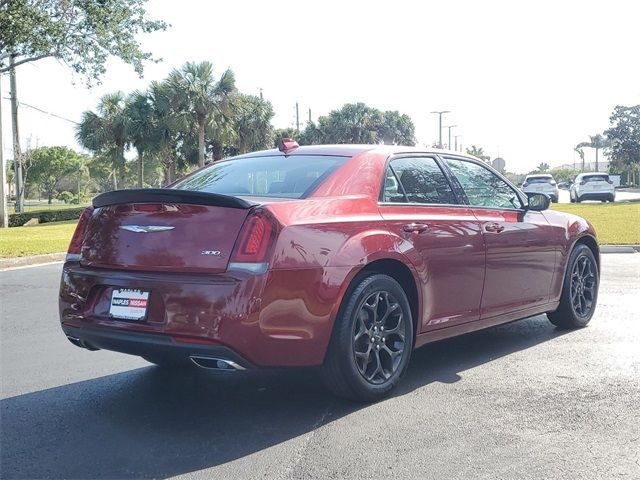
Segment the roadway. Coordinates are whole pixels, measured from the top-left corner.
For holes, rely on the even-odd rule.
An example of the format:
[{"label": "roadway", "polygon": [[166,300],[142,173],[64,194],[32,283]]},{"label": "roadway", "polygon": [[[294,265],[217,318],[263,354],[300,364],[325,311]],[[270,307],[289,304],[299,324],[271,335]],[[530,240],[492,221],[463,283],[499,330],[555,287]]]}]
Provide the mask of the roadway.
[{"label": "roadway", "polygon": [[640,254],[604,254],[600,302],[590,327],[577,331],[559,332],[541,316],[431,345],[415,352],[409,371],[394,397],[370,406],[337,400],[322,389],[313,371],[303,370],[240,374],[219,374],[198,370],[168,373],[137,358],[104,351],[90,352],[74,347],[62,336],[58,323],[56,302],[60,264],[0,272],[1,337],[0,368],[0,476],[4,478],[236,478],[331,478],[518,479],[559,478],[568,479],[640,478],[640,326],[638,308],[640,293]]}]

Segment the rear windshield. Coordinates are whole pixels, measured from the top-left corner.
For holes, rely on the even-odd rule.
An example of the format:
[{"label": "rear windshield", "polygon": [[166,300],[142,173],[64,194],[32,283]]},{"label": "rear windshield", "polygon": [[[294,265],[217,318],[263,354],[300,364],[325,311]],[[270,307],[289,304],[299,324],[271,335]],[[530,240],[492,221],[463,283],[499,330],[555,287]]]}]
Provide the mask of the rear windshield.
[{"label": "rear windshield", "polygon": [[349,157],[331,156],[314,156],[296,155],[287,157],[279,156],[252,157],[218,162],[176,183],[172,188],[186,190],[225,194],[235,196],[247,196],[301,198],[307,195],[326,177],[349,159]]},{"label": "rear windshield", "polygon": [[530,184],[535,183],[550,183],[554,180],[550,177],[530,177],[526,179],[526,182]]},{"label": "rear windshield", "polygon": [[607,175],[587,175],[582,177],[582,181],[587,182],[604,181],[608,182],[609,180],[609,176]]}]

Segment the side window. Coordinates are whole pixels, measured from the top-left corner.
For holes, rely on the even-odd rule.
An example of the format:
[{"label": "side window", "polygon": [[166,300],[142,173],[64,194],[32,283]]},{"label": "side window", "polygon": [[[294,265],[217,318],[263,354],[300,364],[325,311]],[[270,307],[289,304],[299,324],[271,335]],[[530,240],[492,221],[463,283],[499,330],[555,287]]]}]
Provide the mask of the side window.
[{"label": "side window", "polygon": [[521,202],[515,191],[502,179],[486,168],[475,163],[456,159],[444,159],[456,177],[463,189],[471,205],[477,206],[512,209],[517,209],[522,208]]},{"label": "side window", "polygon": [[385,178],[383,197],[383,202],[403,203],[407,202],[406,198],[400,186],[396,176],[391,168],[387,168],[387,172]]},{"label": "side window", "polygon": [[[391,160],[389,169],[394,173],[400,188],[398,195],[404,193],[406,197],[396,201],[401,201],[413,203],[444,204],[455,204],[456,200],[448,181],[434,159],[427,157],[407,157]],[[388,173],[385,182],[385,201],[395,201],[386,199]]]}]

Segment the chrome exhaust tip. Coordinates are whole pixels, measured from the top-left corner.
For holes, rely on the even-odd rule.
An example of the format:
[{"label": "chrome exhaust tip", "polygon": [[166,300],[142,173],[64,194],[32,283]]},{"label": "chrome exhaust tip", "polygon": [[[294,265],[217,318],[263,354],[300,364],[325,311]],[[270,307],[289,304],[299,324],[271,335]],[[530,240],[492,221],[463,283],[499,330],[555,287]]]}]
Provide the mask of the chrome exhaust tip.
[{"label": "chrome exhaust tip", "polygon": [[211,357],[199,356],[189,356],[190,360],[196,365],[201,368],[205,369],[223,371],[246,370],[244,367],[230,360]]}]

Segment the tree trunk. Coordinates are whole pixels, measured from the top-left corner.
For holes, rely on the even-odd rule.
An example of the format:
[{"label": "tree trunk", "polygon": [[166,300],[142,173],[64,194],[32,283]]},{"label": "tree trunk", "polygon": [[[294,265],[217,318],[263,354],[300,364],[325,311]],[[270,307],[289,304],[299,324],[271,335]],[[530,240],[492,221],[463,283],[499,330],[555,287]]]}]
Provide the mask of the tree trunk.
[{"label": "tree trunk", "polygon": [[117,180],[117,174],[115,166],[112,171],[113,175],[113,182],[114,190],[116,190],[118,189]]},{"label": "tree trunk", "polygon": [[143,188],[144,182],[144,172],[143,155],[143,151],[139,149],[138,150],[138,173],[137,178],[138,186],[139,188]]},{"label": "tree trunk", "polygon": [[595,171],[598,172],[599,170],[599,148],[596,147],[595,150]]},{"label": "tree trunk", "polygon": [[205,157],[205,147],[204,142],[205,128],[204,121],[198,121],[198,144],[199,148],[198,159],[198,163],[200,167],[203,167],[205,163],[204,161]]}]

